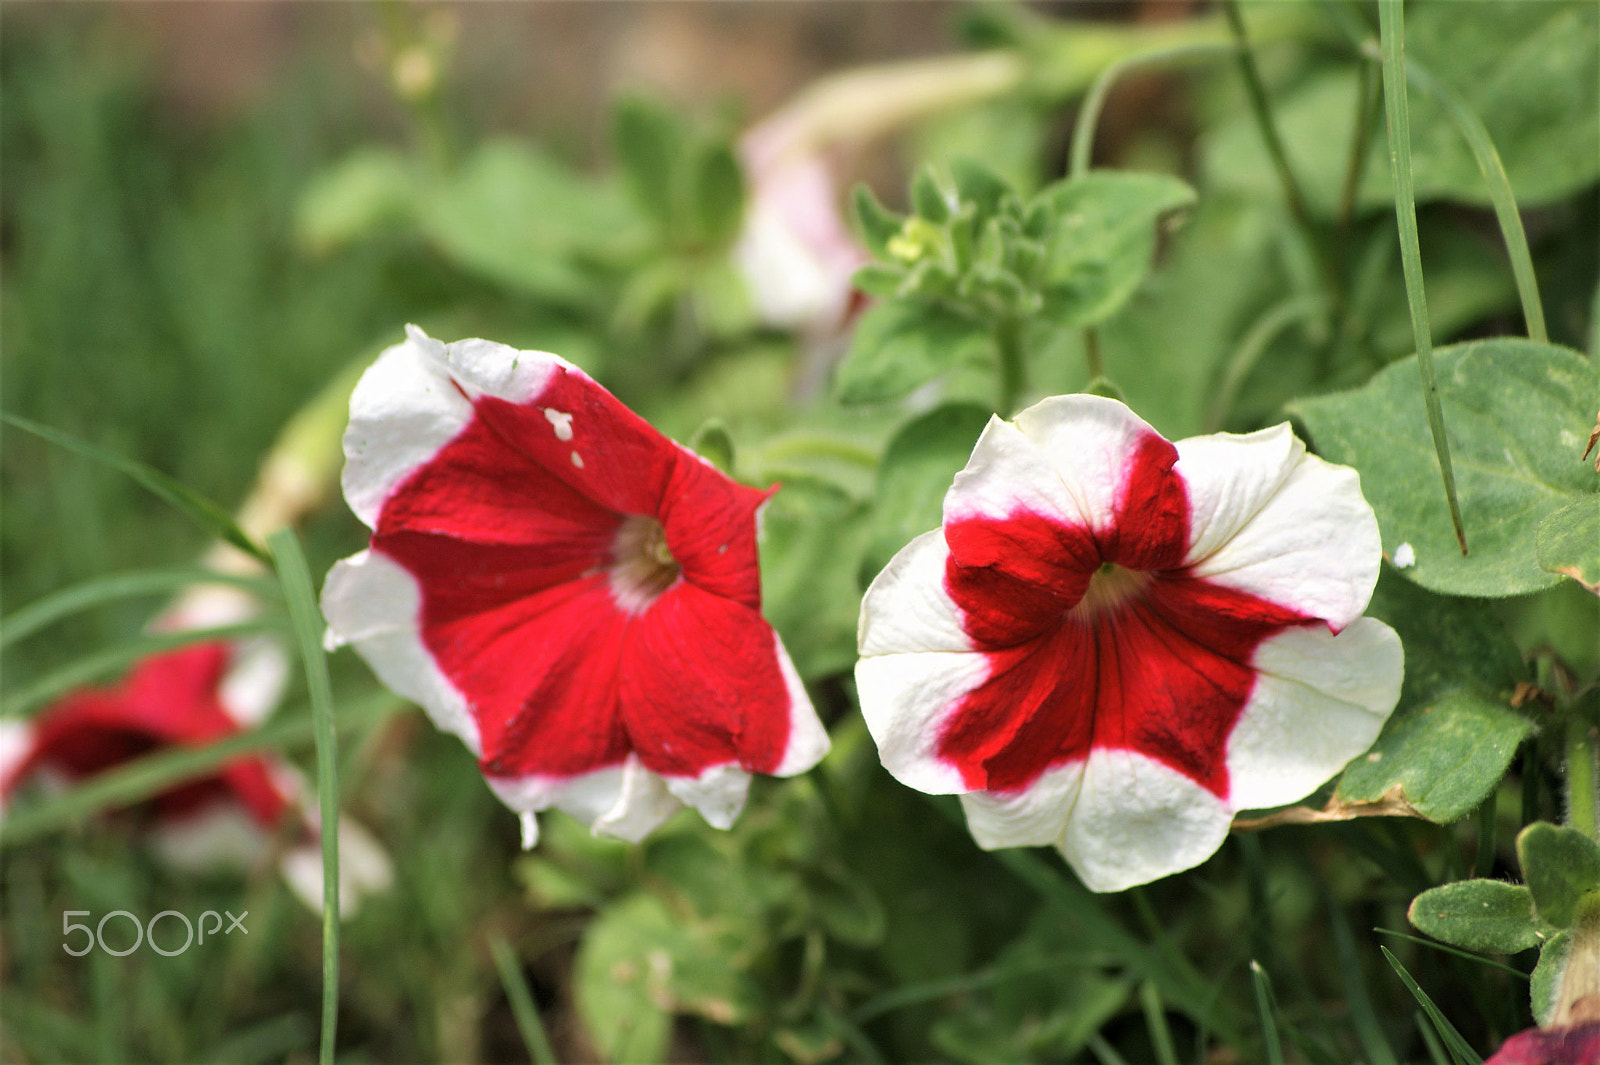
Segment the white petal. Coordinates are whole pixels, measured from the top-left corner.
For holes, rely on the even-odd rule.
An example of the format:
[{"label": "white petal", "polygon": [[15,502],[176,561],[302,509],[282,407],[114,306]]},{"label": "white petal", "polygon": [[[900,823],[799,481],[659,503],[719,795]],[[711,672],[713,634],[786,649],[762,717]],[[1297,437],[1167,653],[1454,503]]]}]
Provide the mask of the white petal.
[{"label": "white petal", "polygon": [[862,713],[885,768],[905,785],[933,795],[969,791],[958,769],[935,756],[943,724],[963,696],[982,683],[989,675],[988,659],[979,653],[925,652],[862,657],[858,662],[855,674]]},{"label": "white petal", "polygon": [[[391,886],[393,877],[392,865],[382,846],[358,823],[342,816],[339,823],[339,907],[341,920],[354,917],[366,896],[386,890]],[[323,870],[320,838],[291,847],[280,860],[280,873],[297,898],[313,912],[320,913],[323,907]]]},{"label": "white petal", "polygon": [[517,404],[531,402],[542,393],[558,367],[563,367],[587,379],[587,374],[560,357],[542,351],[523,351],[495,342],[478,339],[468,339],[446,345],[443,356],[451,377],[474,399],[486,394]]},{"label": "white petal", "polygon": [[663,777],[667,790],[681,802],[696,809],[712,827],[725,830],[729,829],[744,807],[750,784],[750,775],[735,763],[706,768],[698,778],[676,777]]},{"label": "white petal", "polygon": [[1229,800],[1238,809],[1270,808],[1294,802],[1308,795],[1371,745],[1398,700],[1403,669],[1403,651],[1396,633],[1380,621],[1362,616],[1335,636],[1320,627],[1289,629],[1260,645],[1253,661],[1259,673],[1254,690],[1229,740],[1227,762],[1231,784]]},{"label": "white petal", "polygon": [[876,577],[863,597],[858,628],[858,651],[863,656],[926,651],[969,651],[973,646],[961,627],[959,610],[945,591],[944,576],[948,551],[941,528],[918,536],[899,551]]},{"label": "white petal", "polygon": [[[12,717],[2,717],[0,721],[0,789],[10,784],[12,776],[25,759],[31,754],[35,743],[35,732],[31,722]],[[6,803],[4,792],[0,791],[0,821],[4,818]]]},{"label": "white petal", "polygon": [[[1051,453],[1012,424],[992,417],[980,437],[965,468],[957,474],[943,501],[944,525],[960,520],[984,517],[1003,520],[1022,510],[1044,515],[1070,525],[1093,525],[1080,493],[1065,479],[1058,456]],[[1101,525],[1110,523],[1109,508]]]},{"label": "white petal", "polygon": [[1076,522],[1099,530],[1111,527],[1118,495],[1128,464],[1146,438],[1160,434],[1120,402],[1088,393],[1047,398],[1015,416],[1015,426],[1047,456],[1057,472],[1062,485],[1075,504]]},{"label": "white petal", "polygon": [[1375,586],[1382,555],[1375,514],[1362,495],[1356,471],[1309,456],[1285,425],[1246,436],[1217,435],[1181,441],[1179,467],[1188,486],[1194,518],[1187,562],[1197,575],[1328,622],[1337,631],[1362,614]]},{"label": "white petal", "polygon": [[661,777],[643,768],[633,754],[623,764],[572,777],[529,776],[518,778],[486,776],[489,786],[506,805],[522,814],[557,807],[590,828],[595,833],[638,843],[682,806]]},{"label": "white petal", "polygon": [[350,420],[343,440],[346,462],[342,477],[343,492],[354,514],[370,527],[375,527],[384,501],[407,476],[424,464],[467,425],[472,416],[471,403],[451,379],[444,359],[445,347],[413,327],[408,327],[408,341],[385,350],[359,380],[351,398]]},{"label": "white petal", "polygon": [[252,727],[264,721],[278,705],[287,686],[291,670],[287,651],[277,639],[264,636],[235,643],[229,667],[220,683],[218,694],[220,705],[242,727]]},{"label": "white petal", "polygon": [[820,762],[830,749],[831,741],[828,733],[817,715],[806,690],[778,634],[774,630],[773,638],[778,664],[790,697],[789,713],[790,731],[783,757],[771,773],[775,776],[790,776],[805,772]]},{"label": "white petal", "polygon": [[1103,749],[1093,750],[1085,764],[1079,795],[1058,848],[1089,889],[1099,892],[1117,891],[1161,878],[1199,865],[1222,845],[1231,823],[1232,810],[1213,794],[1171,768],[1133,752]]},{"label": "white petal", "polygon": [[475,755],[482,755],[478,726],[469,712],[466,699],[442,673],[421,641],[418,625],[421,593],[414,579],[404,568],[380,553],[367,550],[334,564],[325,583],[320,603],[329,626],[324,643],[330,650],[350,643],[389,689],[423,707],[441,729],[458,735]]},{"label": "white petal", "polygon": [[974,792],[961,796],[969,828],[979,846],[986,850],[1018,846],[1056,845],[1063,836],[1077,799],[1083,776],[1083,763],[1079,761],[1047,770],[1027,790],[1012,793]]},{"label": "white petal", "polygon": [[270,848],[269,835],[241,805],[225,802],[211,804],[188,816],[160,819],[150,833],[149,843],[156,856],[173,869],[189,873],[223,870],[248,870],[265,858]]}]

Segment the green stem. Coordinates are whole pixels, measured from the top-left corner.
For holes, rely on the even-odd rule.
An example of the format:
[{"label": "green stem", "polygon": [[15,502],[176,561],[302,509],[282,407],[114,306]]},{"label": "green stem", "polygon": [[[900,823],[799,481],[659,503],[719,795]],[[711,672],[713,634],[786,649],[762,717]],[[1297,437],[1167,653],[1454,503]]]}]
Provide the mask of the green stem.
[{"label": "green stem", "polygon": [[1207,58],[1234,53],[1238,46],[1227,42],[1208,41],[1177,44],[1126,57],[1106,67],[1094,81],[1078,111],[1071,138],[1069,176],[1076,177],[1088,172],[1097,124],[1106,99],[1115,83],[1130,71],[1149,66],[1160,66],[1194,58]]},{"label": "green stem", "polygon": [[[1026,390],[1026,374],[1025,357],[1021,338],[1022,326],[1020,320],[1007,317],[996,325],[994,336],[997,348],[999,388],[998,412],[1004,417],[1008,417],[1015,412]],[[1091,376],[1098,376],[1100,371],[1096,359],[1091,362]]]},{"label": "green stem", "polygon": [[550,1043],[531,993],[514,952],[503,936],[498,933],[490,933],[489,944],[491,954],[526,1049],[535,1065],[557,1065],[558,1059]]},{"label": "green stem", "polygon": [[1370,64],[1361,64],[1359,68],[1359,86],[1356,115],[1345,176],[1342,185],[1336,216],[1337,229],[1347,231],[1353,218],[1362,177],[1366,169],[1372,138],[1372,128],[1376,118],[1380,97],[1377,92]]},{"label": "green stem", "polygon": [[1437,455],[1453,528],[1463,556],[1468,550],[1440,402],[1422,273],[1411,164],[1409,117],[1405,83],[1404,30],[1402,0],[1379,0],[1383,80],[1391,170],[1401,248],[1401,257],[1429,426]]},{"label": "green stem", "polygon": [[1251,109],[1263,140],[1279,177],[1291,215],[1316,258],[1326,287],[1333,299],[1337,318],[1343,318],[1343,282],[1328,256],[1326,245],[1311,218],[1301,186],[1294,173],[1271,110],[1264,83],[1257,67],[1237,0],[1226,0],[1223,9],[1236,44],[1237,59]]},{"label": "green stem", "polygon": [[1567,724],[1566,753],[1567,787],[1568,791],[1567,824],[1600,842],[1600,741],[1600,727],[1578,707],[1574,707]]},{"label": "green stem", "polygon": [[1246,335],[1227,366],[1205,421],[1205,432],[1220,431],[1231,410],[1240,388],[1269,346],[1284,330],[1298,322],[1313,319],[1326,311],[1327,301],[1319,295],[1301,295],[1287,298],[1266,311]]}]

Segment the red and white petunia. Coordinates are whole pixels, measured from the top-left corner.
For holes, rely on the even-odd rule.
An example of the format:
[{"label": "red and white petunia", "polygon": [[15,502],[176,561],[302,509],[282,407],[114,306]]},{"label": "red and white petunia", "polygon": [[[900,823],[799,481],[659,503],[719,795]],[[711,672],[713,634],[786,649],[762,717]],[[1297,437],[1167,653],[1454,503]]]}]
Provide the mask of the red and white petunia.
[{"label": "red and white petunia", "polygon": [[415,701],[471,748],[495,793],[523,817],[525,843],[536,840],[535,811],[563,809],[601,833],[638,841],[682,804],[694,805],[713,826],[728,827],[743,806],[751,772],[791,775],[813,766],[828,748],[827,736],[777,635],[761,615],[755,517],[768,493],[740,485],[653,429],[576,367],[554,356],[474,339],[443,345],[410,326],[407,341],[387,350],[363,377],[352,398],[343,487],[352,510],[373,529],[370,548],[335,565],[322,592],[330,646],[351,643],[391,689]]},{"label": "red and white petunia", "polygon": [[[51,786],[74,783],[163,749],[203,746],[234,736],[259,723],[277,706],[288,677],[288,659],[274,639],[199,642],[141,659],[119,685],[73,690],[29,721],[0,720],[0,809],[30,782],[42,781]],[[268,857],[279,834],[288,844],[278,858],[286,882],[311,909],[321,910],[322,878],[317,817],[305,801],[307,790],[291,766],[269,757],[245,756],[228,763],[212,775],[185,782],[152,798],[149,840],[156,854],[177,870],[192,871],[231,866],[248,869]],[[392,874],[383,848],[355,822],[341,818],[341,908],[348,916],[364,895],[387,888]],[[208,586],[194,589],[154,624],[157,629],[176,630],[232,624],[247,620],[257,609],[251,597],[232,588]]]},{"label": "red and white petunia", "polygon": [[1235,810],[1275,807],[1302,799],[1370,745],[1399,697],[1403,652],[1392,629],[1362,615],[1376,581],[1381,551],[1376,522],[1353,471],[1309,456],[1286,424],[1247,435],[1218,434],[1169,443],[1121,403],[1089,394],[1046,399],[1008,422],[993,418],[945,498],[943,527],[912,540],[872,583],[863,602],[856,673],[862,709],[886,768],[903,783],[929,793],[961,793],[971,831],[982,848],[1053,844],[1093,890],[1119,890],[1195,866],[1219,848]]}]

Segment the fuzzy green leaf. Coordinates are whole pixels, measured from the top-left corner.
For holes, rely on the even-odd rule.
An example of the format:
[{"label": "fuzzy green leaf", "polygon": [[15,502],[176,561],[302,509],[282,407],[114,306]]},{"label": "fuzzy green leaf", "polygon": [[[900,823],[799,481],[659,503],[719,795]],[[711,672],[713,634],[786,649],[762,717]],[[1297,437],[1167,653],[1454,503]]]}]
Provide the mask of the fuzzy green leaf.
[{"label": "fuzzy green leaf", "polygon": [[919,301],[889,302],[868,310],[857,324],[848,355],[838,368],[834,386],[841,404],[882,402],[898,398],[950,369],[988,344],[988,338],[978,323],[955,312]]},{"label": "fuzzy green leaf", "polygon": [[887,244],[900,230],[904,219],[886,208],[880,203],[869,187],[861,183],[855,187],[852,197],[853,212],[864,242],[874,255],[880,258],[887,257]]},{"label": "fuzzy green leaf", "polygon": [[1457,691],[1390,719],[1370,752],[1346,768],[1336,792],[1341,802],[1376,802],[1395,792],[1422,816],[1439,823],[1451,823],[1475,809],[1499,782],[1522,740],[1533,728],[1528,721],[1506,707],[1472,693]]},{"label": "fuzzy green leaf", "polygon": [[418,200],[418,182],[409,163],[397,151],[379,147],[360,148],[316,177],[300,198],[295,214],[295,234],[298,244],[314,254],[326,253],[362,238],[387,223],[406,220],[414,215]]},{"label": "fuzzy green leaf", "polygon": [[1472,951],[1509,954],[1536,947],[1547,941],[1557,931],[1534,913],[1532,894],[1527,887],[1493,880],[1475,879],[1441,885],[1424,892],[1413,899],[1407,917],[1416,928],[1437,939]]},{"label": "fuzzy green leaf", "polygon": [[743,216],[745,191],[743,174],[730,146],[724,143],[717,143],[704,148],[696,157],[693,179],[693,203],[696,224],[703,238],[712,245],[720,245],[732,240],[738,233]]},{"label": "fuzzy green leaf", "polygon": [[1561,576],[1539,568],[1535,544],[1538,527],[1546,517],[1600,486],[1600,474],[1572,458],[1582,430],[1591,423],[1600,386],[1591,362],[1571,350],[1510,337],[1454,345],[1436,352],[1440,394],[1450,439],[1470,555],[1463,557],[1456,544],[1438,480],[1437,460],[1422,412],[1419,377],[1413,358],[1391,365],[1360,389],[1302,401],[1289,407],[1308,425],[1314,442],[1325,457],[1354,466],[1362,475],[1362,489],[1377,513],[1386,554],[1393,557],[1402,544],[1409,544],[1416,562],[1403,575],[1426,588],[1449,595],[1496,597],[1532,593],[1557,583]]},{"label": "fuzzy green leaf", "polygon": [[943,500],[956,474],[963,468],[992,412],[974,402],[943,405],[906,423],[890,442],[878,471],[872,523],[873,538],[863,563],[864,576],[871,577],[913,537],[941,525]]},{"label": "fuzzy green leaf", "polygon": [[1516,844],[1519,859],[1538,914],[1555,927],[1568,928],[1574,923],[1585,897],[1600,894],[1600,844],[1577,829],[1536,821],[1522,830]]},{"label": "fuzzy green leaf", "polygon": [[1600,592],[1600,494],[1590,494],[1579,499],[1546,517],[1539,525],[1537,533],[1537,552],[1540,568],[1571,578],[1591,591]]},{"label": "fuzzy green leaf", "polygon": [[1542,1025],[1550,1023],[1556,1011],[1560,980],[1572,947],[1572,938],[1569,932],[1560,932],[1547,941],[1541,948],[1538,961],[1531,975],[1530,988],[1531,1007],[1535,1019]]},{"label": "fuzzy green leaf", "polygon": [[1056,218],[1044,272],[1045,312],[1061,325],[1083,326],[1104,320],[1121,308],[1149,272],[1156,241],[1156,223],[1164,214],[1195,203],[1195,190],[1179,179],[1160,174],[1107,171],[1097,171],[1056,184],[1040,193],[1040,201],[1048,203]]}]

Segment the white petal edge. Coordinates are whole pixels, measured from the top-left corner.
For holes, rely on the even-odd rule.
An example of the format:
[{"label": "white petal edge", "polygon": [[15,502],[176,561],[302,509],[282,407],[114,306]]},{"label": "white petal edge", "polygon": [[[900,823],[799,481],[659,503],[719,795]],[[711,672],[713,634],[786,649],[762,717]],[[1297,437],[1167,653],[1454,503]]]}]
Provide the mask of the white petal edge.
[{"label": "white petal edge", "polygon": [[[0,785],[7,784],[15,771],[32,752],[35,742],[35,732],[31,721],[14,718],[0,718]],[[0,793],[0,823],[4,819],[7,803],[4,795]]]},{"label": "white petal edge", "polygon": [[[342,920],[356,916],[365,897],[388,890],[393,881],[393,868],[385,849],[363,826],[347,817],[340,817],[339,822],[339,908]],[[323,906],[323,876],[320,838],[291,847],[280,860],[280,873],[295,896],[314,913],[321,913]]]},{"label": "white petal edge", "polygon": [[911,652],[938,651],[968,652],[973,645],[961,626],[960,611],[945,590],[944,579],[948,550],[942,528],[922,534],[903,547],[876,576],[863,597],[858,624],[858,652],[862,657]]},{"label": "white petal edge", "polygon": [[1096,892],[1109,892],[1147,883],[1201,864],[1220,847],[1231,825],[1232,809],[1207,790],[1176,771],[1130,750],[1093,749],[1084,764],[1083,781],[1064,834],[1056,845],[1087,887]]},{"label": "white petal edge", "polygon": [[979,438],[965,467],[956,475],[943,501],[943,525],[973,517],[1005,520],[1020,510],[1041,514],[1070,525],[1095,527],[1109,525],[1111,515],[1108,507],[1097,524],[1093,513],[1083,503],[1086,493],[1076,485],[1077,478],[1063,473],[1062,462],[1071,459],[1051,453],[1013,424],[992,416]]},{"label": "white petal edge", "polygon": [[[1180,461],[1195,513],[1193,544],[1186,560],[1196,575],[1325,621],[1337,632],[1363,613],[1376,583],[1382,554],[1375,514],[1362,495],[1357,472],[1306,453],[1285,426],[1245,436],[1202,437],[1179,442]],[[1293,460],[1284,474],[1285,444]]]},{"label": "white petal edge", "polygon": [[[817,715],[802,681],[777,632],[773,630],[773,643],[777,662],[789,696],[789,733],[784,753],[779,763],[772,771],[772,775],[782,777],[792,776],[807,771],[818,763],[830,750],[831,738]],[[707,820],[715,823],[707,814]]]},{"label": "white petal edge", "polygon": [[1147,423],[1119,401],[1086,393],[1047,398],[1015,415],[1015,427],[1050,459],[1067,494],[1074,500],[1080,523],[1098,531],[1112,527],[1116,503],[1131,458],[1146,437],[1160,435]]},{"label": "white petal edge", "polygon": [[320,603],[328,624],[324,645],[330,650],[349,643],[389,689],[423,707],[439,727],[460,737],[474,754],[481,757],[480,735],[464,695],[442,673],[421,641],[418,621],[422,594],[414,578],[402,566],[376,551],[364,550],[335,564],[325,582]]},{"label": "white petal edge", "polygon": [[969,792],[959,770],[935,755],[941,728],[962,697],[990,676],[987,658],[978,653],[924,652],[862,657],[854,670],[861,710],[884,767],[901,783],[930,795]]},{"label": "white petal edge", "polygon": [[287,651],[276,638],[263,636],[240,641],[233,645],[231,662],[219,685],[218,698],[223,709],[243,728],[258,726],[277,708],[287,687],[291,670]]},{"label": "white petal edge", "polygon": [[[504,804],[520,814],[533,814],[552,807],[561,810],[587,826],[596,834],[638,843],[683,805],[671,792],[663,778],[645,769],[631,753],[623,764],[572,777],[561,778],[537,775],[515,778],[485,777],[491,788]],[[537,840],[537,828],[530,834]]]},{"label": "white petal edge", "polygon": [[1362,616],[1335,635],[1320,627],[1288,629],[1258,646],[1253,662],[1258,674],[1253,693],[1229,739],[1227,761],[1230,780],[1230,801],[1236,809],[1260,809],[1284,805],[1304,798],[1372,745],[1398,700],[1403,672],[1403,650],[1397,634],[1383,622]]},{"label": "white petal edge", "polygon": [[265,859],[271,848],[269,833],[239,804],[232,802],[211,804],[187,816],[159,820],[150,833],[149,846],[156,856],[171,869],[187,873],[194,873],[227,869],[248,871]]},{"label": "white petal edge", "polygon": [[711,826],[724,830],[730,828],[744,807],[752,776],[734,763],[706,768],[697,778],[677,777],[662,777],[668,791],[682,803],[697,810]]},{"label": "white petal edge", "polygon": [[1056,845],[1064,835],[1082,783],[1084,763],[1077,761],[1046,770],[1031,786],[1018,792],[973,792],[960,796],[969,828],[978,845],[986,850],[1020,846]]}]

